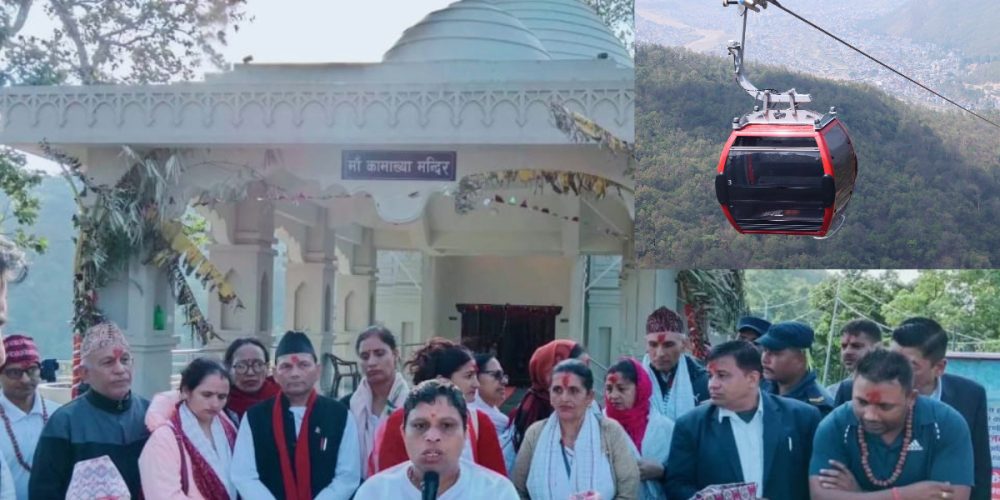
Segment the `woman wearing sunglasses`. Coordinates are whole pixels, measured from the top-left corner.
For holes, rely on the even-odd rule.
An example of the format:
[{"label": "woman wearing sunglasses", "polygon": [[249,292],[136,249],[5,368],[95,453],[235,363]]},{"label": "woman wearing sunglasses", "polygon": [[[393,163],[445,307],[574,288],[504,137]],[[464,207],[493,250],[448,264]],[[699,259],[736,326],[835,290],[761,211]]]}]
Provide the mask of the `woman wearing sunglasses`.
[{"label": "woman wearing sunglasses", "polygon": [[499,407],[506,398],[506,386],[508,379],[498,359],[491,353],[479,353],[474,356],[478,370],[479,387],[474,401],[470,403],[470,407],[479,410],[489,416],[496,429],[506,465],[508,471],[513,470],[514,461],[516,457],[513,441],[514,428],[510,423],[509,417],[501,412]]}]

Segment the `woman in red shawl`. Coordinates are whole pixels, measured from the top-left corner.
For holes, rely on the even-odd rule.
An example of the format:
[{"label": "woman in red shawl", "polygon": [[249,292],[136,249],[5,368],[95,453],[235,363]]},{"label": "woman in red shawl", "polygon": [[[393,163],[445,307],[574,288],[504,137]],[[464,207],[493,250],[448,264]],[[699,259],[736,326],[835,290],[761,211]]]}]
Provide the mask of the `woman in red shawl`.
[{"label": "woman in red shawl", "polygon": [[234,384],[230,391],[226,409],[237,422],[249,408],[257,403],[271,398],[280,392],[280,388],[271,376],[268,376],[269,368],[269,353],[261,341],[255,338],[248,337],[234,340],[227,349],[224,356],[225,365],[233,376]]},{"label": "woman in red shawl", "polygon": [[538,348],[533,354],[529,362],[529,374],[531,382],[531,388],[526,392],[518,406],[510,413],[510,421],[514,428],[514,449],[519,450],[522,441],[527,430],[534,422],[546,419],[554,411],[549,399],[549,388],[551,381],[551,375],[555,365],[566,359],[579,359],[589,365],[589,358],[582,346],[571,340],[565,339],[558,339],[550,342]]},{"label": "woman in red shawl", "polygon": [[665,493],[662,486],[665,475],[665,469],[669,453],[674,424],[671,420],[651,408],[652,381],[641,363],[633,358],[625,358],[609,368],[605,381],[605,415],[619,423],[630,437],[636,454],[640,472],[641,485],[639,499],[651,499],[664,498]]}]

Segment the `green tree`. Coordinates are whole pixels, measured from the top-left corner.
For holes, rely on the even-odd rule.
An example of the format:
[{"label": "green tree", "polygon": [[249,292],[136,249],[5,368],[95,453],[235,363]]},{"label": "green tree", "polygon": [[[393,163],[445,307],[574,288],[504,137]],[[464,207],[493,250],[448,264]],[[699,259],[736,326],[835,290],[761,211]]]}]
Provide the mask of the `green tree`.
[{"label": "green tree", "polygon": [[[0,3],[0,86],[119,83],[160,83],[194,78],[197,70],[207,65],[221,66],[225,63],[219,49],[226,44],[228,30],[238,31],[240,23],[247,20],[243,7],[246,0],[196,0],[180,1],[158,0],[6,0]],[[16,228],[5,232],[14,234],[20,243],[38,252],[44,251],[47,241],[29,232],[37,216],[40,200],[33,190],[41,181],[40,173],[25,169],[25,157],[8,147],[0,150],[0,187],[11,202],[12,216],[1,218],[0,223],[15,222]],[[55,27],[45,36],[25,35],[21,32],[33,16],[46,16]]]}]

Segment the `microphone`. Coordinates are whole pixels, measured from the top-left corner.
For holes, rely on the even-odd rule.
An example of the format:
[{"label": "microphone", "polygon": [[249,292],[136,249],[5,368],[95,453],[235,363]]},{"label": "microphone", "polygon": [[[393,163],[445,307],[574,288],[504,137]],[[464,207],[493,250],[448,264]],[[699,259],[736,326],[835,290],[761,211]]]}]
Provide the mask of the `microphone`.
[{"label": "microphone", "polygon": [[426,471],[423,477],[422,486],[422,500],[435,500],[437,497],[439,485],[439,474],[434,471]]}]

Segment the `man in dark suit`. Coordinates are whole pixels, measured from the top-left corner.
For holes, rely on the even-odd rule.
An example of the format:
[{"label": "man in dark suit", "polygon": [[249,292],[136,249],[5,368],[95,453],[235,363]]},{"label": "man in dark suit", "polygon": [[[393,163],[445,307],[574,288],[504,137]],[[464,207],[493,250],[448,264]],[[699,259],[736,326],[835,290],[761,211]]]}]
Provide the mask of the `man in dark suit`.
[{"label": "man in dark suit", "polygon": [[680,417],[676,422],[667,467],[666,490],[668,499],[687,500],[699,491],[709,486],[743,482],[756,484],[758,497],[773,499],[803,499],[809,497],[808,480],[808,463],[811,455],[813,436],[820,420],[820,412],[815,408],[799,401],[762,392],[759,387],[763,371],[760,354],[751,343],[737,340],[715,346],[708,358],[710,404],[702,405]]},{"label": "man in dark suit", "polygon": [[[968,425],[972,441],[975,485],[972,490],[970,500],[986,500],[990,498],[992,467],[987,416],[986,394],[983,386],[964,377],[945,373],[948,335],[938,323],[931,319],[917,317],[907,319],[892,334],[891,350],[903,354],[910,362],[913,369],[913,386],[920,394],[945,403],[959,412]],[[852,398],[853,383],[842,383],[836,395],[837,405]]]}]

